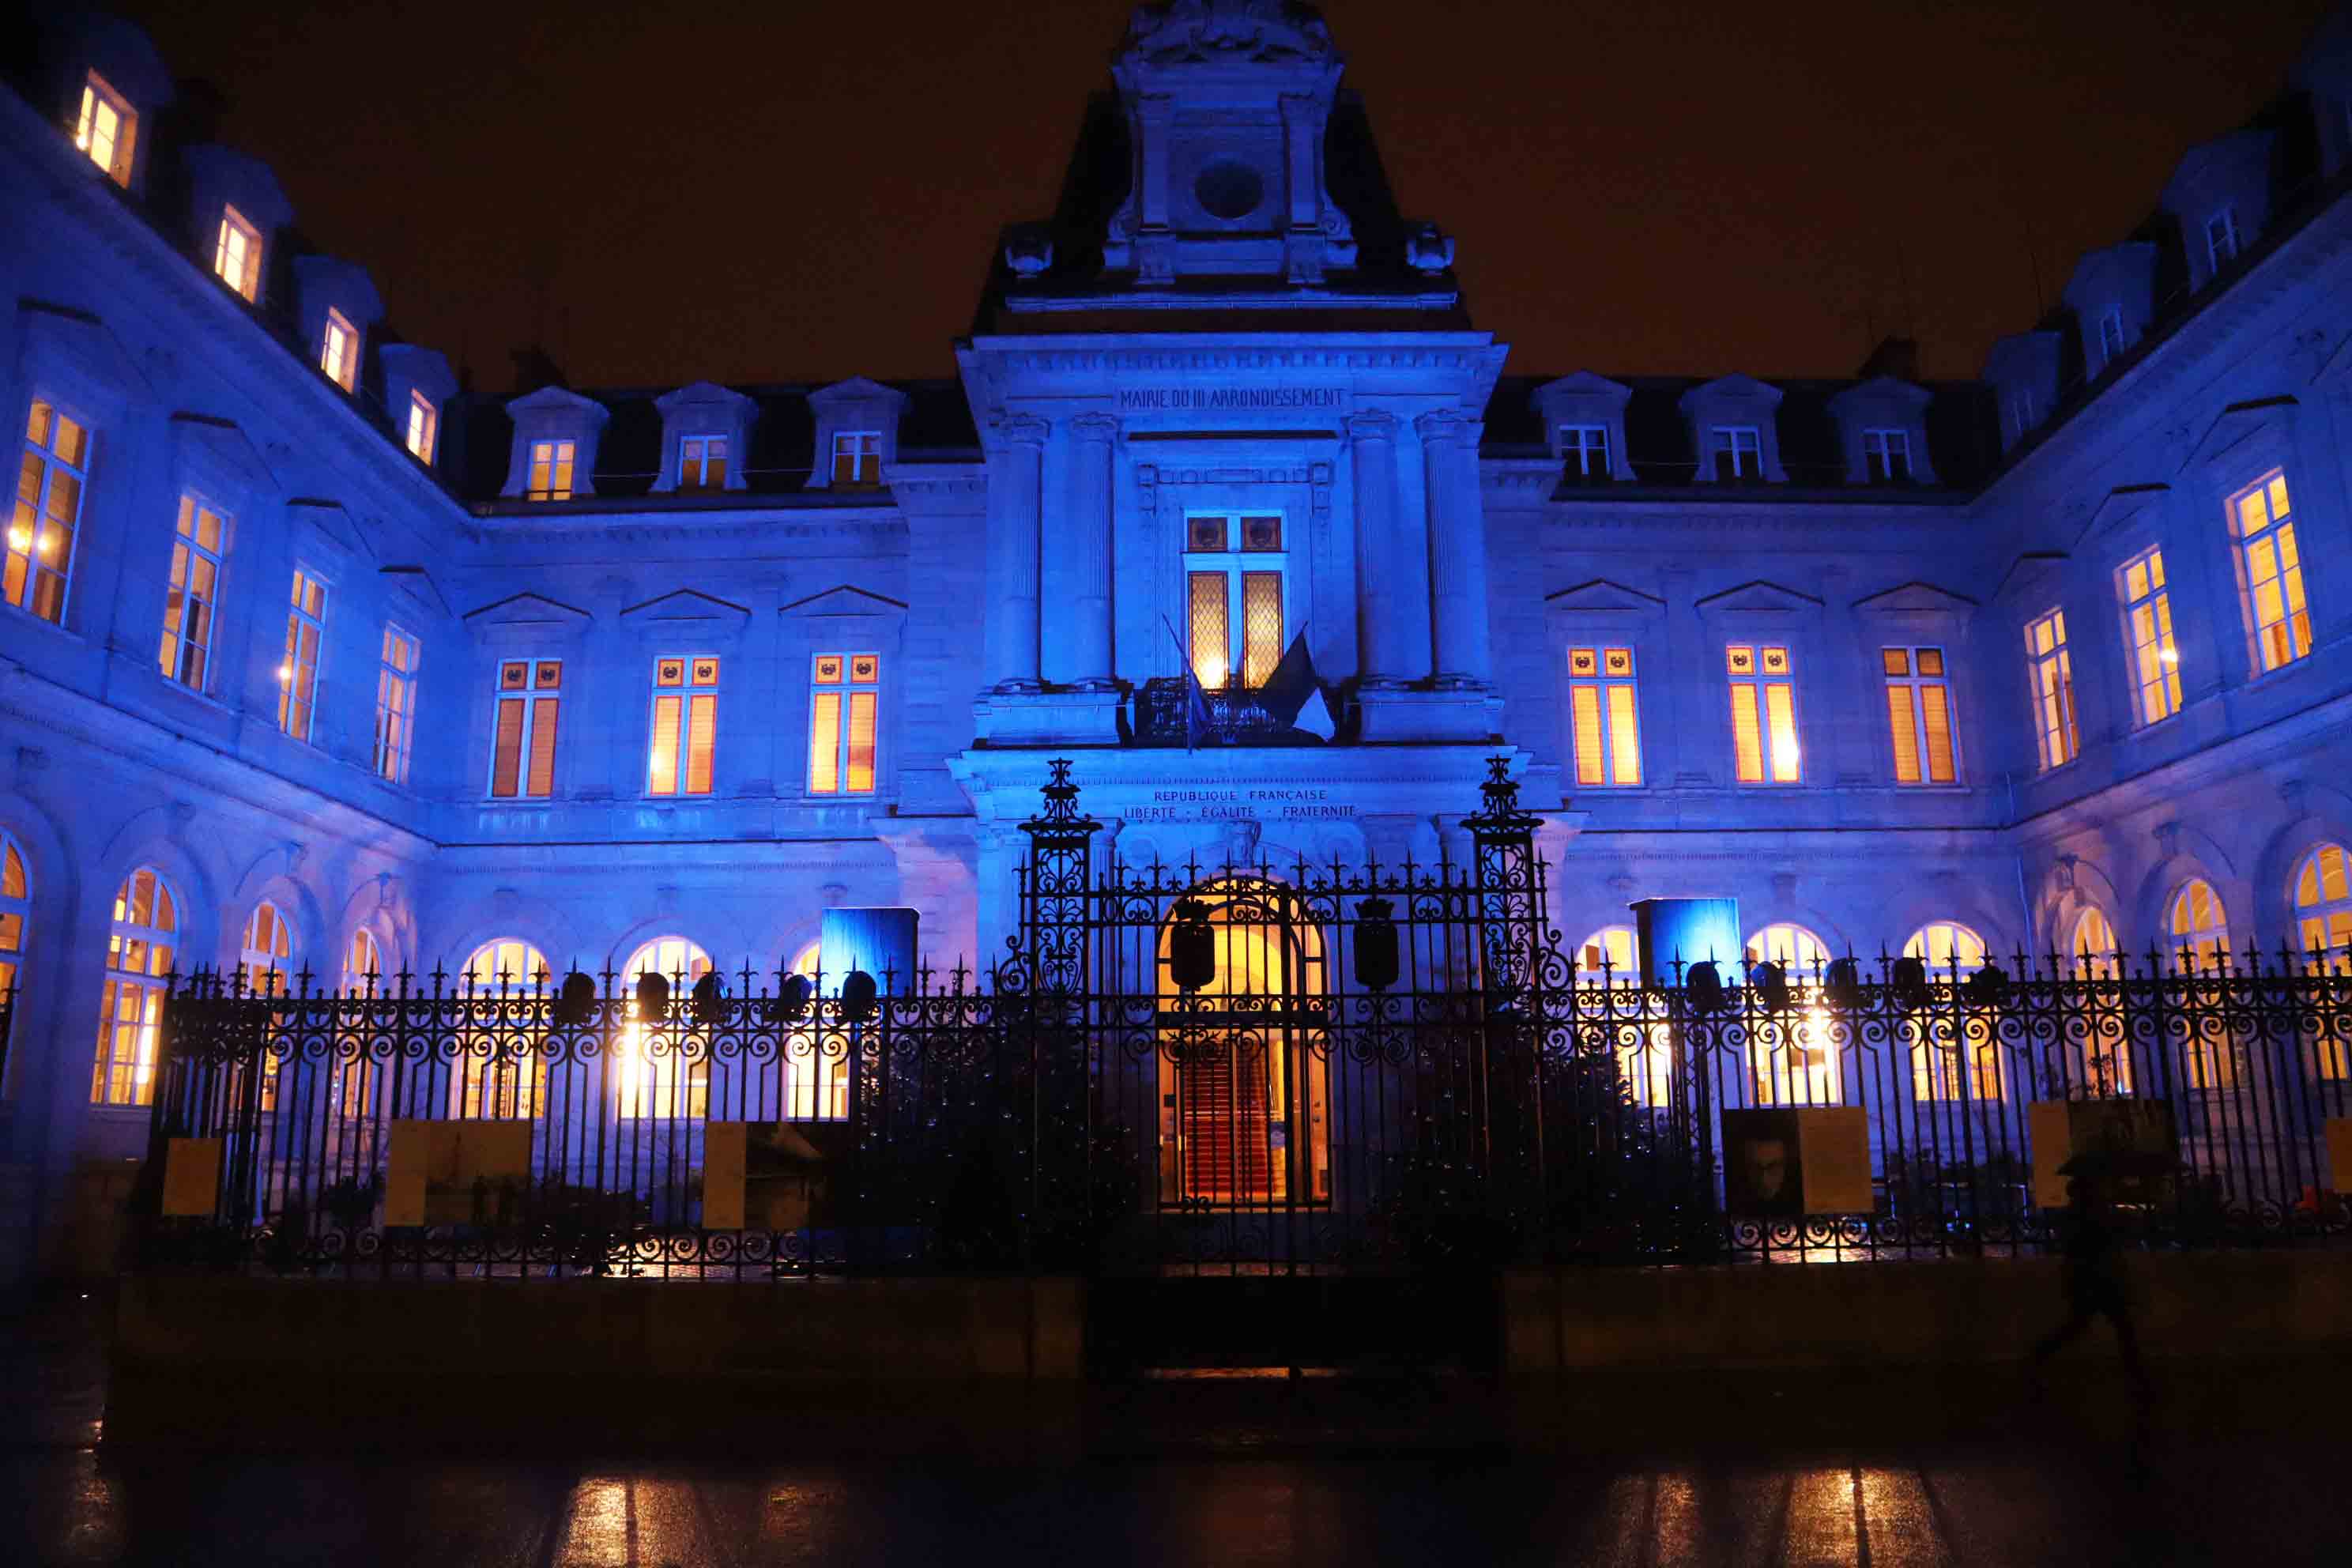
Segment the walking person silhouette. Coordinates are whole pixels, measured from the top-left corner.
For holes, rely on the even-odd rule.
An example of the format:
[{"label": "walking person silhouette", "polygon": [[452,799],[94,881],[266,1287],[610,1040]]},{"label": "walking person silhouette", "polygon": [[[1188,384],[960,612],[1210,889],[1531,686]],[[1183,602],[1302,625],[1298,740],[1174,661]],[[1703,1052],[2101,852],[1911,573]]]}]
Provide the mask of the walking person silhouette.
[{"label": "walking person silhouette", "polygon": [[2120,1237],[2103,1173],[2079,1159],[2068,1187],[2063,1278],[2069,1313],[2060,1325],[2033,1346],[2029,1363],[2037,1380],[2053,1354],[2088,1331],[2095,1317],[2105,1316],[2116,1334],[2126,1371],[2136,1393],[2145,1397],[2150,1385],[2140,1351],[2120,1256]]}]

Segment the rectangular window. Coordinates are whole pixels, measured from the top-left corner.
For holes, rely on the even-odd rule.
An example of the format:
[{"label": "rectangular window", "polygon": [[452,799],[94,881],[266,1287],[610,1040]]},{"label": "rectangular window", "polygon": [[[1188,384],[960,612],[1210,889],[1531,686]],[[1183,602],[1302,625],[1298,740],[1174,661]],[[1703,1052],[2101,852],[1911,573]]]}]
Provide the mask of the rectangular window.
[{"label": "rectangular window", "polygon": [[1638,786],[1642,781],[1633,651],[1624,647],[1577,647],[1568,650],[1577,783],[1583,786]]},{"label": "rectangular window", "polygon": [[552,768],[561,710],[562,661],[551,659],[503,661],[499,666],[493,762],[489,793],[493,798],[547,798],[552,793]]},{"label": "rectangular window", "polygon": [[61,624],[74,556],[89,456],[89,434],[86,427],[37,398],[31,404],[15,500],[5,542],[4,592],[8,604],[53,623]]},{"label": "rectangular window", "polygon": [[180,505],[159,658],[160,668],[166,677],[200,692],[206,687],[206,668],[225,543],[225,522],[219,514],[190,496],[183,495]]},{"label": "rectangular window", "polygon": [[725,489],[728,459],[727,437],[715,436],[682,437],[678,486],[682,489]]},{"label": "rectangular window", "polygon": [[1864,430],[1866,474],[1871,483],[1906,482],[1912,478],[1912,471],[1908,431],[1897,428],[1874,428]]},{"label": "rectangular window", "polygon": [[877,431],[837,432],[832,438],[832,484],[839,486],[878,484],[880,478],[879,469],[881,437]]},{"label": "rectangular window", "polygon": [[1743,783],[1798,784],[1802,779],[1794,721],[1792,659],[1787,647],[1730,645],[1727,651],[1737,778]]},{"label": "rectangular window", "polygon": [[294,574],[284,653],[276,676],[279,684],[278,721],[282,731],[299,740],[309,741],[314,714],[326,594],[325,586],[314,576],[299,567]]},{"label": "rectangular window", "polygon": [[417,458],[428,465],[433,462],[437,434],[437,411],[434,404],[420,392],[412,389],[404,436],[406,448]]},{"label": "rectangular window", "polygon": [[2161,550],[2152,548],[2126,562],[2120,574],[2122,598],[2133,658],[2138,719],[2143,726],[2158,722],[2179,710],[2182,700],[2178,656],[2173,635]]},{"label": "rectangular window", "polygon": [[2268,672],[2302,658],[2311,650],[2311,633],[2296,533],[2283,471],[2274,471],[2231,500],[2231,511],[2241,546],[2248,616],[2253,628],[2262,670]]},{"label": "rectangular window", "polygon": [[2042,766],[2045,772],[2072,763],[2078,752],[2079,744],[2063,611],[2053,609],[2026,625],[2025,633]]},{"label": "rectangular window", "polygon": [[716,708],[720,661],[714,656],[661,657],[655,661],[655,689],[647,790],[649,795],[707,795],[712,792],[715,754]]},{"label": "rectangular window", "polygon": [[1943,652],[1937,647],[1885,647],[1882,655],[1896,782],[1905,784],[1938,784],[1957,783],[1950,699]]},{"label": "rectangular window", "polygon": [[398,785],[406,783],[412,745],[420,649],[418,640],[389,623],[383,629],[374,737],[373,765],[379,776]]},{"label": "rectangular window", "polygon": [[2117,306],[2109,308],[2101,318],[2099,331],[2103,364],[2110,363],[2122,355],[2126,348],[2122,310]]},{"label": "rectangular window", "polygon": [[534,500],[564,500],[572,498],[574,476],[574,443],[570,441],[539,441],[531,446],[527,499]]},{"label": "rectangular window", "polygon": [[320,363],[323,371],[347,392],[354,390],[358,370],[360,334],[341,313],[331,307],[328,311],[322,337]]},{"label": "rectangular window", "polygon": [[93,69],[88,73],[80,101],[75,141],[76,147],[119,184],[129,186],[138,117],[122,97]]},{"label": "rectangular window", "polygon": [[1209,689],[1229,686],[1237,672],[1244,688],[1256,689],[1269,678],[1286,647],[1286,556],[1285,552],[1285,520],[1280,514],[1214,514],[1190,515],[1186,521],[1186,647],[1197,679]]},{"label": "rectangular window", "polygon": [[878,723],[879,657],[871,653],[818,653],[813,659],[808,788],[812,795],[871,795],[876,789]]},{"label": "rectangular window", "polygon": [[1608,427],[1597,425],[1568,425],[1559,426],[1560,444],[1568,475],[1590,480],[1605,480],[1612,477]]},{"label": "rectangular window", "polygon": [[215,275],[250,302],[257,298],[261,242],[259,232],[232,205],[225,206],[219,226],[215,262]]},{"label": "rectangular window", "polygon": [[1760,479],[1762,475],[1760,458],[1760,430],[1754,426],[1716,426],[1711,433],[1711,451],[1715,476],[1717,479]]},{"label": "rectangular window", "polygon": [[2211,271],[2217,273],[2236,258],[2240,248],[2240,237],[2235,223],[2233,207],[2225,206],[2210,216],[2205,225],[2206,242]]}]

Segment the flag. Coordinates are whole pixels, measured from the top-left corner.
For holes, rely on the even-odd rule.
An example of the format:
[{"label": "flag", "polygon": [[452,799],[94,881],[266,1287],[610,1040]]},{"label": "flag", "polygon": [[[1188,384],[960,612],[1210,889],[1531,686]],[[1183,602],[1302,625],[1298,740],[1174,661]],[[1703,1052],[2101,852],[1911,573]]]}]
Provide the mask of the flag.
[{"label": "flag", "polygon": [[1327,742],[1332,738],[1337,728],[1314,670],[1303,626],[1258,692],[1260,705],[1278,725],[1307,731]]},{"label": "flag", "polygon": [[1176,647],[1184,692],[1186,746],[1188,753],[1195,751],[1201,738],[1212,730],[1213,722],[1204,690],[1197,677],[1182,642],[1172,625],[1163,616],[1163,621]]}]

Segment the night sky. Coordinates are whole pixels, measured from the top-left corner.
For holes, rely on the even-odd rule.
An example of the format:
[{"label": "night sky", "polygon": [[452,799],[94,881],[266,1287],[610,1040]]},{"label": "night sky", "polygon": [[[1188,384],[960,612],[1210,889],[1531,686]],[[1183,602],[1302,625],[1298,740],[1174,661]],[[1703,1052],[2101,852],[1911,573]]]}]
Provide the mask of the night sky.
[{"label": "night sky", "polygon": [[[1103,85],[1129,1],[616,4],[343,0],[280,8],[247,0],[128,4],[179,76],[206,78],[229,96],[222,136],[273,163],[312,246],[369,265],[397,331],[469,363],[485,391],[505,389],[511,346],[541,337],[578,386],[950,374],[1001,223],[1050,212],[1087,92]],[[1370,110],[1402,209],[1454,233],[1475,321],[1513,345],[1513,373],[1848,374],[1885,331],[1916,334],[1929,376],[1971,376],[1994,337],[2031,325],[2040,298],[2053,300],[2081,251],[2118,239],[2145,216],[2182,150],[2235,127],[2270,98],[2328,0],[1823,0],[1812,5],[1533,0],[1335,0],[1323,7]]]}]

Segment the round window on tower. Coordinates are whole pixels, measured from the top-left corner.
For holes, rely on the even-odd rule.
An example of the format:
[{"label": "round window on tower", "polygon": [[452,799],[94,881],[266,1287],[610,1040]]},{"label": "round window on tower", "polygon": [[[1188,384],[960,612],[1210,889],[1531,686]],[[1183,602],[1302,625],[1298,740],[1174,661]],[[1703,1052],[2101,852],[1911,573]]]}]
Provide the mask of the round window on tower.
[{"label": "round window on tower", "polygon": [[1234,160],[1219,160],[1205,166],[1195,179],[1194,195],[1202,210],[1214,217],[1230,221],[1246,217],[1258,209],[1265,197],[1265,180],[1256,169]]}]

